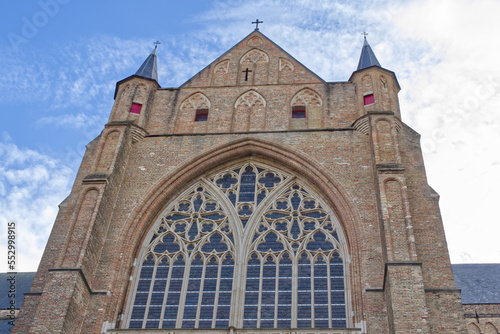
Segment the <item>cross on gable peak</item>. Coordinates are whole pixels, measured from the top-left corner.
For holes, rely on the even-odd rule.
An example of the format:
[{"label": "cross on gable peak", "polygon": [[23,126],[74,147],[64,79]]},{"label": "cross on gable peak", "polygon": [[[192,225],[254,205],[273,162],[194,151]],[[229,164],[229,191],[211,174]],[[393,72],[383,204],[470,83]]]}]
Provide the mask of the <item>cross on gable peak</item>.
[{"label": "cross on gable peak", "polygon": [[259,18],[258,20],[257,18],[255,22],[252,22],[252,24],[256,24],[256,26],[255,30],[259,30],[258,25],[260,24],[258,23],[263,23],[263,21],[259,21]]}]

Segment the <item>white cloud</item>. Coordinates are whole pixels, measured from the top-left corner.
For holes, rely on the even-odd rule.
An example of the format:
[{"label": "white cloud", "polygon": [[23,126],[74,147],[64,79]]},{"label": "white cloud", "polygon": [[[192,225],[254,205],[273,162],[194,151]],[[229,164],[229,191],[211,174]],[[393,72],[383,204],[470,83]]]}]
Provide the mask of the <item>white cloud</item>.
[{"label": "white cloud", "polygon": [[38,120],[39,125],[53,124],[54,125],[70,128],[74,128],[83,129],[89,127],[95,127],[100,128],[106,121],[105,117],[99,115],[94,115],[90,113],[83,113],[81,112],[77,114],[58,115],[58,116],[43,117]]},{"label": "white cloud", "polygon": [[[69,193],[71,180],[74,176],[73,170],[50,157],[29,149],[21,148],[12,143],[8,135],[4,133],[3,140],[0,144],[0,212],[0,249],[7,250],[7,222],[15,222],[17,230],[16,249],[18,271],[31,271],[36,270],[57,213],[57,206]],[[0,272],[8,271],[6,255],[0,258]]]},{"label": "white cloud", "polygon": [[429,63],[422,67],[415,63],[407,64],[412,74],[405,78],[406,91],[402,96],[402,110],[405,115],[410,115],[410,124],[421,133],[429,181],[441,195],[441,208],[449,245],[452,262],[500,262],[500,251],[496,238],[500,233],[499,219],[495,213],[495,203],[500,197],[500,191],[496,185],[500,184],[500,175],[498,147],[500,147],[500,113],[495,111],[500,102],[500,69],[496,64],[500,46],[492,41],[491,32],[499,30],[500,24],[495,17],[500,10],[500,4],[496,1],[427,1],[416,2],[401,12],[393,21],[405,36],[411,39],[428,44],[430,53],[425,57],[439,59],[436,63]]}]

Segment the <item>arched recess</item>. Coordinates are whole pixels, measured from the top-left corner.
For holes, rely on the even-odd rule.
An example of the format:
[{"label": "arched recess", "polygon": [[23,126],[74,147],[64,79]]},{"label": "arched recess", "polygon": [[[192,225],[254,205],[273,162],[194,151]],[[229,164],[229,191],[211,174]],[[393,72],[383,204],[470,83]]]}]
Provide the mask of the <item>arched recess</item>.
[{"label": "arched recess", "polygon": [[125,314],[125,326],[129,328],[227,328],[231,326],[239,328],[345,328],[354,325],[347,315],[351,314],[349,268],[349,256],[343,231],[336,216],[311,186],[291,171],[285,171],[256,160],[247,158],[201,177],[190,187],[168,204],[148,233],[140,250]]},{"label": "arched recess", "polygon": [[269,65],[269,57],[266,52],[259,49],[254,48],[243,55],[240,60],[238,73],[239,79],[238,81],[240,85],[253,85],[266,84],[268,83]]},{"label": "arched recess", "polygon": [[[207,122],[199,122],[195,122],[196,115],[198,110],[203,110],[207,115],[207,119],[210,120],[210,109],[211,105],[210,101],[207,96],[200,92],[198,92],[191,95],[182,102],[179,108],[176,124],[175,133],[186,133],[193,132],[193,130],[198,130],[203,131],[203,129],[199,129],[199,127],[204,127]],[[195,123],[197,128],[193,129]]]},{"label": "arched recess", "polygon": [[375,126],[374,139],[376,143],[376,150],[375,154],[377,159],[377,163],[401,163],[401,159],[398,150],[398,142],[397,137],[398,133],[397,124],[394,120],[383,117],[376,120]]},{"label": "arched recess", "polygon": [[337,181],[332,178],[328,171],[305,154],[291,150],[288,148],[261,140],[245,138],[222,145],[210,151],[206,151],[179,167],[176,172],[167,175],[150,190],[132,212],[121,233],[119,246],[122,260],[116,270],[123,275],[116,275],[114,283],[116,296],[122,296],[117,302],[122,304],[119,309],[124,310],[125,292],[129,288],[127,272],[138,255],[138,251],[153,223],[157,220],[165,206],[174,195],[178,195],[178,191],[208,172],[231,161],[237,161],[241,159],[259,159],[272,165],[286,166],[287,170],[299,175],[322,195],[325,205],[332,209],[340,224],[345,234],[345,242],[351,260],[350,267],[350,281],[353,288],[351,295],[354,316],[353,324],[362,320],[363,308],[360,283],[358,225],[362,215],[356,209],[349,195]]},{"label": "arched recess", "polygon": [[107,133],[103,135],[103,140],[99,147],[99,152],[97,160],[96,158],[97,163],[95,167],[95,172],[103,172],[112,173],[113,169],[114,162],[117,149],[120,138],[121,132],[117,130],[112,130]]},{"label": "arched recess", "polygon": [[229,76],[229,63],[230,63],[229,59],[225,59],[216,64],[214,67],[212,78],[212,82],[214,86],[222,86],[227,85],[230,83],[228,82]]},{"label": "arched recess", "polygon": [[236,132],[247,131],[253,131],[265,128],[266,104],[265,98],[255,90],[250,90],[241,95],[236,101],[234,108],[234,113],[232,125],[232,131]]},{"label": "arched recess", "polygon": [[[290,106],[292,110],[290,114],[292,129],[305,128],[320,128],[322,125],[322,106],[323,102],[319,94],[311,89],[305,88],[298,92],[292,97]],[[305,111],[305,118],[293,118],[293,110],[297,107],[303,107]]]},{"label": "arched recess", "polygon": [[468,331],[469,334],[481,334],[481,332],[479,328],[476,324],[472,323],[469,323],[467,327]]},{"label": "arched recess", "polygon": [[494,325],[490,322],[488,322],[485,327],[485,334],[498,334],[498,331],[495,325]]}]

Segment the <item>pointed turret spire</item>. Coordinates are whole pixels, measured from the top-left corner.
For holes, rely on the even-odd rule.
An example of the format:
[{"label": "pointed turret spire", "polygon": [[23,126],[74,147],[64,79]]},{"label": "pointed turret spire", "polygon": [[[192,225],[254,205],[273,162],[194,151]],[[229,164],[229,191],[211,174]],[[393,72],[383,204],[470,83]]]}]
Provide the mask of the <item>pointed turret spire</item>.
[{"label": "pointed turret spire", "polygon": [[150,79],[156,80],[158,83],[157,61],[157,57],[156,53],[157,47],[160,42],[156,42],[155,44],[155,48],[154,49],[135,74],[135,75]]},{"label": "pointed turret spire", "polygon": [[358,65],[357,70],[361,70],[372,66],[377,66],[381,67],[381,66],[374,53],[372,49],[368,43],[366,37],[367,33],[363,32],[364,38],[364,42],[360,57],[360,59]]}]

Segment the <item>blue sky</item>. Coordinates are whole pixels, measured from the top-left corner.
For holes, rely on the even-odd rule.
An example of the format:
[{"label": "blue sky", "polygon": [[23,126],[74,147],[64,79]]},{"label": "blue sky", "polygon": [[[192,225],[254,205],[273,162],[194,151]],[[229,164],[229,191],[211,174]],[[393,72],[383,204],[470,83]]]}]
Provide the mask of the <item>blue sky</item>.
[{"label": "blue sky", "polygon": [[[154,47],[153,42],[159,39],[159,80],[162,87],[177,87],[252,31],[255,18],[263,20],[261,31],[296,58],[327,81],[346,81],[356,67],[362,44],[361,31],[369,32],[368,39],[383,67],[395,72],[403,89],[399,95],[403,121],[421,134],[425,161],[430,184],[441,196],[441,207],[452,262],[500,262],[500,248],[497,241],[500,230],[500,222],[495,210],[500,198],[500,112],[500,71],[497,58],[500,48],[493,42],[500,25],[494,14],[500,12],[500,2],[492,0],[334,1],[301,0],[277,1],[132,1],[27,0],[0,4],[0,92],[3,120],[0,124],[0,227],[0,248],[5,250],[7,221],[17,221],[19,240],[19,270],[36,270],[57,212],[57,206],[69,193],[86,144],[101,132],[111,110],[116,82],[134,73]],[[5,256],[0,254],[0,271],[6,271]]]}]

